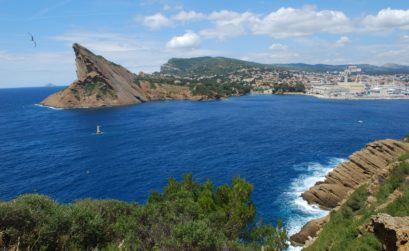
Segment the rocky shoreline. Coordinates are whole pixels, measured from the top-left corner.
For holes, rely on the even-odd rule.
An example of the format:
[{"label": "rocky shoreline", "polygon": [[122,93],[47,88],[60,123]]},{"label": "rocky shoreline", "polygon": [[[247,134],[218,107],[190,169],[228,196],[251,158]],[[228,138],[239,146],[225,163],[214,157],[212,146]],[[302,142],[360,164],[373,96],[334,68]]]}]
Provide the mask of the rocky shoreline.
[{"label": "rocky shoreline", "polygon": [[[310,204],[315,204],[324,209],[335,210],[345,201],[352,192],[362,184],[370,182],[375,176],[386,178],[390,171],[390,163],[397,160],[402,154],[409,151],[409,144],[404,141],[388,139],[373,142],[368,144],[362,149],[352,154],[349,159],[340,164],[331,171],[322,182],[318,182],[312,187],[300,196]],[[322,218],[312,220],[305,224],[299,232],[290,237],[291,243],[297,246],[309,245],[314,238],[319,234],[319,232],[330,219],[329,215]]]}]

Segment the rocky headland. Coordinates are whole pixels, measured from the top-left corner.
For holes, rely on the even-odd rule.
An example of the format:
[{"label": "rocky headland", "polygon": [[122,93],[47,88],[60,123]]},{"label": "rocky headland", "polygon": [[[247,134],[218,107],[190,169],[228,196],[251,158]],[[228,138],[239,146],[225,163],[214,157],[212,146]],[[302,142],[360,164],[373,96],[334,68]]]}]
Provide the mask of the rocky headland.
[{"label": "rocky headland", "polygon": [[[366,145],[363,149],[352,154],[348,160],[339,165],[327,175],[324,181],[318,182],[312,187],[301,195],[308,203],[317,205],[324,209],[333,210],[338,210],[340,207],[356,189],[364,184],[370,184],[368,189],[373,195],[380,185],[388,176],[395,163],[401,156],[409,151],[409,143],[398,140],[387,139],[373,142]],[[328,216],[310,221],[297,233],[289,238],[292,243],[298,245],[303,245],[310,242],[313,238],[317,236],[322,229],[330,220],[330,214]],[[368,196],[368,203],[375,200],[375,196]],[[397,197],[392,198],[394,193],[389,196],[391,201]]]},{"label": "rocky headland", "polygon": [[86,48],[76,43],[73,47],[76,56],[77,80],[66,88],[56,93],[51,95],[41,102],[41,105],[62,108],[85,108],[126,105],[135,104],[156,100],[179,100],[183,99],[194,100],[206,100],[212,98],[202,95],[194,95],[189,87],[165,83],[157,83],[143,79],[138,78],[138,76],[125,68],[106,59],[102,56],[96,55]]}]

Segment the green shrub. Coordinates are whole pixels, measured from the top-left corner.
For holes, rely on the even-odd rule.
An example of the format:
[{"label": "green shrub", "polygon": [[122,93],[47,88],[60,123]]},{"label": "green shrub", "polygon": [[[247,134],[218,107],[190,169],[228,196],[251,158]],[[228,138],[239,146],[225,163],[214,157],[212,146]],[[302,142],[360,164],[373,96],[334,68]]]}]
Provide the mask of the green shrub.
[{"label": "green shrub", "polygon": [[83,200],[68,204],[59,204],[45,196],[37,195],[27,195],[21,196],[9,202],[0,202],[0,230],[4,235],[6,249],[18,244],[20,249],[41,250],[118,250],[119,245],[126,250],[236,250],[258,249],[262,245],[283,251],[286,247],[287,233],[280,222],[277,229],[270,225],[254,223],[256,213],[254,205],[251,200],[252,185],[240,178],[234,178],[231,185],[225,185],[215,188],[210,181],[200,183],[194,180],[191,174],[186,174],[180,183],[171,177],[163,193],[153,192],[145,205],[141,205],[113,200]]},{"label": "green shrub", "polygon": [[399,161],[404,161],[409,159],[409,152],[407,152],[403,154],[399,157]]},{"label": "green shrub", "polygon": [[379,202],[383,202],[389,195],[391,193],[402,185],[405,179],[405,177],[409,175],[409,163],[402,163],[392,170],[389,176],[384,183],[380,188],[379,191],[376,196]]}]

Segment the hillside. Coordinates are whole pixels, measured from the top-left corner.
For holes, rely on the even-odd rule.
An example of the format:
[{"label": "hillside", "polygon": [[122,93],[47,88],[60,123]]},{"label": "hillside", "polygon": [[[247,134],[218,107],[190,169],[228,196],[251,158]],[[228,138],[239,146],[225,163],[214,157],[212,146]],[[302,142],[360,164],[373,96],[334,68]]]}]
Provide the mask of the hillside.
[{"label": "hillside", "polygon": [[272,68],[272,66],[258,63],[250,62],[236,59],[221,57],[197,57],[195,58],[173,58],[163,65],[161,67],[160,73],[165,74],[188,75],[223,75],[228,73],[237,71],[243,68],[255,67],[258,68]]},{"label": "hillside", "polygon": [[[173,58],[161,67],[160,73],[165,74],[188,75],[221,75],[231,73],[239,70],[245,68],[274,69],[283,70],[298,71],[321,72],[327,72],[342,71],[346,69],[348,65],[344,64],[340,65],[314,64],[293,63],[291,64],[264,64],[229,58],[221,57],[198,57],[194,58]],[[378,74],[409,74],[409,66],[390,64],[382,66],[378,66],[366,64],[359,64],[357,65],[364,73],[377,75]]]}]

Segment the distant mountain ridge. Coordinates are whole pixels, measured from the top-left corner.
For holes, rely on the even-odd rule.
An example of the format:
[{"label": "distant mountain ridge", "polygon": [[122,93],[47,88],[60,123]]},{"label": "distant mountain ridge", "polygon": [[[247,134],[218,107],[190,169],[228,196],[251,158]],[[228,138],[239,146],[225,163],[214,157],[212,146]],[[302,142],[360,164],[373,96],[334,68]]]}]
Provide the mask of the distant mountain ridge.
[{"label": "distant mountain ridge", "polygon": [[[349,64],[334,65],[322,64],[309,64],[301,63],[279,64],[265,64],[230,58],[222,57],[196,57],[194,58],[172,58],[161,67],[160,73],[165,74],[170,74],[187,75],[191,74],[200,75],[217,75],[229,73],[245,68],[255,67],[256,68],[273,69],[284,70],[299,71],[322,72],[344,71]],[[386,64],[382,66],[378,66],[367,64],[356,64],[357,67],[361,68],[364,73],[371,74],[409,74],[409,66],[394,64]]]}]

